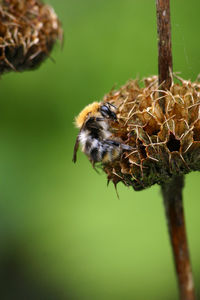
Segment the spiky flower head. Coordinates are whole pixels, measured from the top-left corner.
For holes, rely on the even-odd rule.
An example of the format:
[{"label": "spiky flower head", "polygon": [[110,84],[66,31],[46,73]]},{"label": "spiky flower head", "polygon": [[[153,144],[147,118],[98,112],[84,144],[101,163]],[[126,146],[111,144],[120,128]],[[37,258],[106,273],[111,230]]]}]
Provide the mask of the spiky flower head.
[{"label": "spiky flower head", "polygon": [[52,7],[44,4],[38,0],[0,0],[0,73],[11,70],[20,71],[36,68],[49,54],[54,44],[57,39],[62,39],[62,32],[61,25]]},{"label": "spiky flower head", "polygon": [[[124,152],[118,159],[103,165],[103,170],[107,173],[108,181],[112,181],[115,185],[119,182],[123,182],[126,186],[131,186],[136,190],[141,190],[156,183],[161,184],[165,182],[175,175],[185,174],[193,170],[200,170],[200,83],[184,80],[180,78],[178,83],[172,83],[170,90],[166,91],[161,91],[158,84],[158,76],[154,76],[144,79],[144,86],[140,87],[137,80],[131,80],[117,91],[112,91],[104,97],[103,102],[109,102],[113,104],[117,107],[117,117],[119,122],[114,124],[112,130],[113,138],[121,139],[122,142],[130,146],[134,149],[128,152]],[[165,112],[163,113],[158,101],[163,97],[165,98]]]}]

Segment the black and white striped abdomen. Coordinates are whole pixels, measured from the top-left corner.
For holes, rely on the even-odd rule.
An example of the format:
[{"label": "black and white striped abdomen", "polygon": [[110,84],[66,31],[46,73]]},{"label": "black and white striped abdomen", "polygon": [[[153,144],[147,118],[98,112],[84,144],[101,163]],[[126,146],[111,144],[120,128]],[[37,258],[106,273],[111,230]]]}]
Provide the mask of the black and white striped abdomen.
[{"label": "black and white striped abdomen", "polygon": [[106,139],[100,139],[93,137],[88,133],[86,131],[82,131],[79,136],[79,140],[82,145],[82,151],[89,157],[91,161],[96,162],[107,162],[112,161],[118,157],[121,153],[122,152],[122,148],[120,143],[112,140]]}]

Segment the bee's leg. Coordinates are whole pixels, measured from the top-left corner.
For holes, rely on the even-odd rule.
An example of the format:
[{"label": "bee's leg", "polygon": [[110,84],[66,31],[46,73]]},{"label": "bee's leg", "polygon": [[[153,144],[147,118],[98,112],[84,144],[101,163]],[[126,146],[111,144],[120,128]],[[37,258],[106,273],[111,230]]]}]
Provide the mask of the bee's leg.
[{"label": "bee's leg", "polygon": [[121,148],[123,150],[128,150],[126,151],[130,150],[129,151],[133,150],[133,147],[130,146],[113,140],[104,140],[105,143],[112,146]]},{"label": "bee's leg", "polygon": [[96,168],[95,163],[97,162],[90,160],[91,163],[93,168],[96,172],[98,174],[100,174],[98,170]]},{"label": "bee's leg", "polygon": [[120,146],[120,142],[118,142],[114,140],[105,139],[104,141],[103,139],[103,143],[108,145],[111,146],[115,146],[119,147]]},{"label": "bee's leg", "polygon": [[120,199],[119,194],[117,188],[117,184],[115,182],[114,185],[116,193],[118,199]]},{"label": "bee's leg", "polygon": [[125,150],[130,151],[134,149],[134,148],[130,146],[125,144],[122,144],[120,145],[123,150]]},{"label": "bee's leg", "polygon": [[79,135],[78,135],[76,140],[73,153],[73,157],[72,161],[75,163],[77,159],[77,153],[79,146]]}]

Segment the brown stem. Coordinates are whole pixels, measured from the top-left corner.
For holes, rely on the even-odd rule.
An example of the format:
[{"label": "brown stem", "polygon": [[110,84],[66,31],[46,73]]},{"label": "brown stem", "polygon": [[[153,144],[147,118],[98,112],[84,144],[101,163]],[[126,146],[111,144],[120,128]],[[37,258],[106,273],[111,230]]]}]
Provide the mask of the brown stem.
[{"label": "brown stem", "polygon": [[[156,0],[157,16],[157,21],[158,43],[158,63],[159,77],[159,81],[160,89],[166,90],[170,88],[172,82],[172,78],[171,74],[172,70],[172,62],[171,39],[171,35],[170,12],[170,0]],[[164,113],[165,111],[165,98],[163,98],[159,100],[160,105]]]},{"label": "brown stem", "polygon": [[168,227],[172,246],[173,250],[174,258],[178,280],[180,295],[181,300],[195,300],[194,287],[192,273],[189,256],[186,233],[183,208],[182,191],[184,183],[184,179],[182,175],[180,176],[176,176],[167,183],[162,185],[162,192],[164,200],[166,215],[168,223]]},{"label": "brown stem", "polygon": [[[180,292],[180,300],[195,300],[194,287],[187,243],[182,196],[182,191],[184,183],[184,178],[182,175],[173,177],[170,181],[161,185],[169,231],[174,257]],[[170,0],[156,0],[157,16],[158,44],[158,58],[159,80],[160,89],[165,90],[169,90],[172,83],[172,62],[171,39],[170,9]],[[159,103],[165,115],[165,98],[161,98]]]}]

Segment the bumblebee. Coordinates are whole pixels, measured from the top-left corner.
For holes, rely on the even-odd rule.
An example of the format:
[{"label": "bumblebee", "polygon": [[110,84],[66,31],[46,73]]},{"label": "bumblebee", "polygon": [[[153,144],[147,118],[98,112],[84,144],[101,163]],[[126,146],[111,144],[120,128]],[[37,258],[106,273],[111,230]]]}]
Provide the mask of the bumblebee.
[{"label": "bumblebee", "polygon": [[116,107],[110,103],[102,103],[94,102],[84,108],[76,118],[75,123],[80,130],[79,134],[78,134],[74,148],[73,162],[76,162],[78,148],[80,143],[82,147],[82,151],[86,154],[93,165],[98,162],[107,163],[112,161],[119,157],[124,150],[132,150],[132,147],[124,144],[112,138],[112,128],[111,126],[112,122],[118,122],[116,114]]}]

